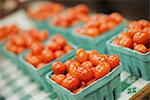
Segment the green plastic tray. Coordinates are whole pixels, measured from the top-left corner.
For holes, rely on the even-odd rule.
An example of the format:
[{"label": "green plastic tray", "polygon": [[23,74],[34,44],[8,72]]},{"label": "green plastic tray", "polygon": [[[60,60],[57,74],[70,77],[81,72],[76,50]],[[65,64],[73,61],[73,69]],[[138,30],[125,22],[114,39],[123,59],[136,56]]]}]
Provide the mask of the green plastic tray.
[{"label": "green plastic tray", "polygon": [[102,35],[99,36],[95,38],[88,37],[86,36],[82,36],[78,35],[75,31],[76,28],[81,27],[79,26],[74,28],[71,33],[70,37],[73,42],[74,43],[78,46],[83,48],[87,50],[95,49],[101,53],[107,53],[106,42],[108,40],[113,36],[117,34],[123,30],[126,24],[126,20],[125,20],[116,27],[114,29],[102,34]]},{"label": "green plastic tray", "polygon": [[120,96],[121,90],[120,74],[122,70],[121,65],[119,66],[111,71],[111,72],[102,78],[93,83],[93,84],[86,87],[81,91],[79,93],[75,94],[74,94],[65,88],[60,85],[57,84],[57,83],[50,79],[50,78],[53,73],[52,71],[46,74],[48,75],[45,76],[50,86],[51,84],[55,89],[57,93],[60,100],[115,100]]},{"label": "green plastic tray", "polygon": [[2,49],[2,54],[9,59],[15,64],[16,64],[18,68],[22,70],[25,74],[29,72],[28,71],[25,67],[23,67],[19,59],[19,55],[20,55],[22,54],[16,55],[14,53],[10,52],[6,49],[6,46],[3,46]]},{"label": "green plastic tray", "polygon": [[32,21],[37,29],[41,30],[46,29],[48,29],[48,19],[46,20],[40,21],[36,20],[32,20]]},{"label": "green plastic tray", "polygon": [[77,48],[76,46],[70,43],[68,43],[74,47],[74,49],[68,53],[61,57],[56,59],[56,60],[53,61],[42,66],[41,68],[37,69],[32,65],[28,63],[24,60],[24,58],[27,53],[27,52],[19,56],[19,58],[23,66],[27,68],[29,73],[30,73],[32,79],[36,82],[47,91],[52,90],[52,87],[50,85],[46,85],[48,84],[45,78],[46,73],[47,73],[52,69],[50,67],[52,63],[56,62],[57,61],[61,61],[61,62],[66,60],[72,57],[72,55],[73,57]]},{"label": "green plastic tray", "polygon": [[126,48],[119,46],[111,44],[112,40],[113,40],[118,36],[114,36],[113,38],[108,41],[107,42],[107,47],[110,54],[118,54],[120,56],[122,65],[123,65],[124,70],[138,77],[140,77],[146,80],[150,80],[150,52],[143,54],[138,52],[134,50],[132,50],[128,48]]}]

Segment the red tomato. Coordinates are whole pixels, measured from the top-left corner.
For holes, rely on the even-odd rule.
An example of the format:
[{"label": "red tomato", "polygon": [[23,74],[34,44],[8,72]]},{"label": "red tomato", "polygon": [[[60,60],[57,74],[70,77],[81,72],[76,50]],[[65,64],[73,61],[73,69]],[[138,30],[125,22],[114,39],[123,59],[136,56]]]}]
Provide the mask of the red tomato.
[{"label": "red tomato", "polygon": [[60,74],[63,73],[66,69],[64,64],[61,62],[54,62],[52,65],[52,69],[51,67],[52,71],[56,74]]},{"label": "red tomato", "polygon": [[25,45],[25,41],[24,41],[23,37],[22,37],[18,35],[16,36],[14,36],[13,39],[14,43],[18,46],[24,46]]},{"label": "red tomato", "polygon": [[86,67],[90,68],[93,67],[93,63],[89,61],[86,61],[82,63],[81,66],[82,67]]},{"label": "red tomato", "polygon": [[98,28],[94,27],[89,27],[91,28],[87,28],[85,34],[89,36],[94,37],[98,35],[99,35],[100,32]]},{"label": "red tomato", "polygon": [[138,22],[142,27],[146,27],[150,26],[150,22],[147,21],[143,19],[141,20],[138,21]]},{"label": "red tomato", "polygon": [[96,81],[96,78],[95,78],[91,80],[86,83],[86,86],[90,85]]},{"label": "red tomato", "polygon": [[103,77],[110,72],[111,65],[110,67],[109,63],[105,62],[102,62],[98,64],[95,69],[94,72],[96,79],[102,78]]},{"label": "red tomato", "polygon": [[47,63],[44,62],[39,63],[36,67],[37,69],[42,67]]},{"label": "red tomato", "polygon": [[144,32],[139,32],[135,34],[133,38],[133,41],[139,44],[145,44],[149,43],[150,39],[150,35],[148,33]]},{"label": "red tomato", "polygon": [[41,52],[42,60],[42,61],[47,62],[49,62],[53,60],[54,59],[54,55],[52,51],[47,49],[45,49]]},{"label": "red tomato", "polygon": [[68,42],[64,39],[66,38],[57,38],[55,42],[59,45],[61,46],[62,49],[66,44]]},{"label": "red tomato", "polygon": [[122,38],[119,43],[119,45],[124,47],[131,48],[132,48],[133,44],[133,42],[132,38],[128,37],[124,38]]},{"label": "red tomato", "polygon": [[52,38],[51,36],[51,39],[54,43],[58,38],[64,38],[62,35],[58,34],[56,36],[55,34]]},{"label": "red tomato", "polygon": [[39,35],[38,33],[39,37],[39,40],[42,41],[46,40],[48,37],[48,32],[46,31],[41,31]]},{"label": "red tomato", "polygon": [[80,15],[80,13],[83,14],[88,14],[89,12],[89,10],[87,6],[83,4],[81,4],[76,6],[75,5],[74,9],[77,14],[79,13]]},{"label": "red tomato", "polygon": [[28,57],[26,58],[28,62],[34,66],[36,66],[41,63],[41,58],[40,60],[39,56],[31,56],[29,59]]},{"label": "red tomato", "polygon": [[54,54],[56,58],[58,58],[64,55],[64,52],[61,50],[57,50],[57,52],[56,50]]},{"label": "red tomato", "polygon": [[72,49],[73,51],[73,47],[69,45],[64,46],[64,49],[63,49],[65,53],[67,53],[71,51]]},{"label": "red tomato", "polygon": [[70,65],[71,63],[75,61],[76,60],[71,59],[66,61],[65,61],[64,65],[66,66],[66,70],[69,71]]},{"label": "red tomato", "polygon": [[120,59],[118,55],[113,54],[108,57],[107,61],[110,65],[111,70],[118,66],[120,63]]},{"label": "red tomato", "polygon": [[94,65],[98,65],[98,64],[100,61],[99,54],[91,54],[89,58],[89,59]]},{"label": "red tomato", "polygon": [[148,47],[147,52],[150,52],[150,48],[149,49]]},{"label": "red tomato", "polygon": [[80,66],[80,63],[75,61],[74,61],[70,64],[69,71],[70,75],[76,75],[77,74],[77,70]]},{"label": "red tomato", "polygon": [[32,54],[37,55],[41,53],[44,48],[42,44],[43,43],[37,42],[33,42],[35,43],[32,43],[30,48],[32,53]]},{"label": "red tomato", "polygon": [[147,51],[146,45],[145,47],[143,44],[139,44],[135,46],[134,49],[134,50],[138,51],[142,53],[146,53]]},{"label": "red tomato", "polygon": [[115,13],[110,14],[110,18],[117,23],[120,23],[123,19],[123,18],[120,14],[115,12]]},{"label": "red tomato", "polygon": [[80,83],[79,79],[77,77],[73,76],[68,76],[70,77],[67,77],[63,80],[61,85],[69,90],[72,90],[70,91],[77,89],[79,87]]},{"label": "red tomato", "polygon": [[118,37],[116,38],[112,41],[113,44],[118,45],[119,45],[119,43],[121,39]]},{"label": "red tomato", "polygon": [[60,50],[61,48],[61,46],[55,42],[52,41],[47,44],[47,48],[53,51]]},{"label": "red tomato", "polygon": [[138,45],[138,44],[134,42],[133,44],[133,48],[136,48],[134,47]]},{"label": "red tomato", "polygon": [[90,68],[86,67],[79,67],[77,71],[77,76],[81,81],[86,82],[87,82],[93,79],[94,78],[94,74],[92,70]]},{"label": "red tomato", "polygon": [[17,54],[23,53],[26,49],[25,47],[21,46],[19,47],[17,47],[16,55]]},{"label": "red tomato", "polygon": [[84,87],[81,87],[73,91],[73,93],[79,93],[82,89],[83,91]]},{"label": "red tomato", "polygon": [[97,57],[99,57],[100,62],[107,62],[107,60],[109,56],[106,54],[101,54]]},{"label": "red tomato", "polygon": [[77,61],[81,62],[80,63],[84,62],[88,60],[88,55],[86,51],[81,48],[76,51],[76,55]]},{"label": "red tomato", "polygon": [[88,57],[89,59],[91,55],[92,56],[94,54],[99,54],[99,52],[95,50],[89,50],[91,51],[87,52],[88,53]]},{"label": "red tomato", "polygon": [[56,83],[61,84],[64,79],[66,78],[64,74],[60,74],[56,75],[58,74],[53,74],[51,78],[51,79],[55,81]]}]

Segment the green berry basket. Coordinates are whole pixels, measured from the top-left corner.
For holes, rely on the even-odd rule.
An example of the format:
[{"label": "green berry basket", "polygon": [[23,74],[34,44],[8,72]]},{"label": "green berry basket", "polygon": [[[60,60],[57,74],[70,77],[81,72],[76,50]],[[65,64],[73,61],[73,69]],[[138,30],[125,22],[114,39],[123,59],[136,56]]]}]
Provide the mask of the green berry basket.
[{"label": "green berry basket", "polygon": [[118,25],[118,26],[111,30],[105,33],[104,33],[101,35],[97,37],[93,38],[85,36],[81,36],[76,33],[75,31],[78,27],[82,27],[80,26],[78,26],[73,29],[72,30],[70,37],[73,42],[74,43],[78,46],[87,50],[95,49],[101,53],[107,53],[106,42],[108,40],[113,36],[117,34],[123,30],[126,24],[126,20],[125,20]]},{"label": "green berry basket", "polygon": [[74,49],[63,56],[59,58],[58,58],[55,60],[48,63],[37,69],[38,68],[36,68],[31,64],[25,61],[25,58],[24,60],[26,53],[27,55],[27,52],[19,56],[19,58],[23,66],[28,69],[28,71],[30,74],[31,78],[41,86],[42,89],[43,87],[45,91],[53,91],[52,87],[50,85],[46,85],[48,84],[45,78],[46,73],[47,73],[51,70],[50,66],[53,65],[51,64],[57,61],[61,61],[61,62],[66,60],[72,57],[73,55],[74,57],[74,52],[76,51],[77,47],[71,43],[68,42],[69,45],[70,43],[71,47],[72,45]]},{"label": "green berry basket", "polygon": [[144,54],[137,52],[139,51],[132,50],[128,48],[123,47],[115,45],[114,46],[111,42],[118,36],[114,36],[113,38],[108,41],[107,42],[107,47],[110,54],[118,54],[120,56],[122,65],[123,65],[124,70],[138,77],[140,77],[146,80],[150,80],[150,52],[144,53]]},{"label": "green berry basket", "polygon": [[78,93],[76,94],[73,93],[68,90],[55,82],[54,81],[50,79],[53,73],[52,71],[46,74],[48,75],[45,76],[50,86],[51,84],[54,89],[55,87],[55,90],[60,100],[116,100],[120,95],[121,91],[121,87],[120,74],[122,70],[122,68],[120,64],[119,66],[114,69],[108,74],[102,78],[100,79],[99,79],[92,84],[86,87]]},{"label": "green berry basket", "polygon": [[[19,57],[19,55],[22,55],[20,54],[18,55],[15,54],[11,52],[6,49],[6,45],[5,45],[3,46],[2,47],[2,54],[9,59],[15,64],[16,64],[18,68],[24,72],[26,75],[28,72],[28,71],[25,67],[24,68],[20,62]],[[26,52],[26,51],[25,50],[25,52]]]},{"label": "green berry basket", "polygon": [[36,28],[40,30],[47,29],[48,29],[48,19],[44,20],[41,20],[43,21],[37,20],[33,20],[33,22]]}]

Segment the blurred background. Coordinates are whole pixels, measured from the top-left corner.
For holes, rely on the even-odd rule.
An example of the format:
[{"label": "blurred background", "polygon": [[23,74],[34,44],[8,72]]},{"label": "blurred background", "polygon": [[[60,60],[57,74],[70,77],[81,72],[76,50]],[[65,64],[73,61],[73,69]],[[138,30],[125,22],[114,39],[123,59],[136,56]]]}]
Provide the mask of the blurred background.
[{"label": "blurred background", "polygon": [[[116,11],[119,12],[125,17],[131,20],[139,19],[143,18],[149,20],[150,18],[150,8],[149,3],[150,5],[150,0],[46,0],[45,1],[49,1],[58,2],[63,4],[67,6],[72,6],[81,3],[87,4],[90,8],[92,10],[96,12],[109,13]],[[27,6],[32,3],[35,2],[40,1],[44,1],[44,0],[4,0],[0,0],[0,19],[1,19],[10,14],[20,9],[27,9]]]}]

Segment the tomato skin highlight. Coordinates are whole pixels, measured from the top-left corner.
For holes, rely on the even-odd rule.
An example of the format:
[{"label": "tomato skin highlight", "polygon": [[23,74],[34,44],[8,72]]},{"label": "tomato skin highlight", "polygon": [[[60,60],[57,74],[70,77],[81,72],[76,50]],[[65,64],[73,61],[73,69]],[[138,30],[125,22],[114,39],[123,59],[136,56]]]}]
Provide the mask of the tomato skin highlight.
[{"label": "tomato skin highlight", "polygon": [[80,67],[80,63],[75,61],[76,62],[72,62],[70,65],[69,70],[69,74],[72,75],[76,75],[77,73],[78,68]]}]

